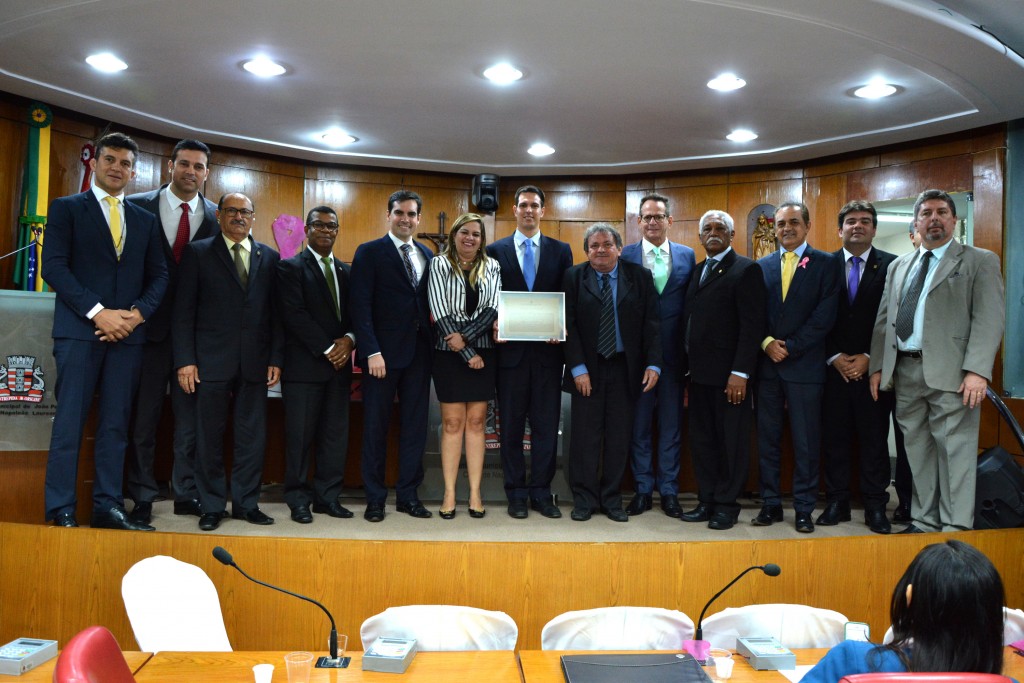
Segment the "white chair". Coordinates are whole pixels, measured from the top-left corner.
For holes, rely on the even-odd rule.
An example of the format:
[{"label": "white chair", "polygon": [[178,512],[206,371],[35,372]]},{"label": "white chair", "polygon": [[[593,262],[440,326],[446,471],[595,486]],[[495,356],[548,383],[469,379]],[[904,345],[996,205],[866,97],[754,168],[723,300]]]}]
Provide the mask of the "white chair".
[{"label": "white chair", "polygon": [[844,640],[847,617],[835,611],[798,604],[759,604],[735,608],[729,608],[706,618],[702,624],[703,638],[711,643],[711,647],[735,649],[737,637],[773,637],[789,649],[806,648],[823,648],[832,647]]},{"label": "white chair", "polygon": [[[1004,616],[1004,621],[1003,644],[1005,646],[1024,638],[1024,611],[1017,609],[1012,609],[1004,606],[1003,610]],[[883,644],[887,644],[893,642],[894,636],[892,626],[890,626],[886,632],[883,639]]]},{"label": "white chair", "polygon": [[212,652],[233,651],[226,630],[216,587],[201,568],[166,556],[153,556],[140,561],[130,568],[122,579],[122,595],[126,611],[140,650],[148,652],[171,651],[208,651]]},{"label": "white chair", "polygon": [[364,651],[379,637],[413,638],[417,640],[419,650],[426,651],[502,650],[514,650],[518,637],[518,626],[508,614],[500,611],[490,611],[468,606],[442,605],[411,605],[392,607],[364,621],[359,631]]},{"label": "white chair", "polygon": [[679,611],[653,607],[639,607],[619,606],[567,612],[555,617],[543,627],[541,638],[541,650],[681,650],[683,640],[693,638],[694,624],[687,615]]}]

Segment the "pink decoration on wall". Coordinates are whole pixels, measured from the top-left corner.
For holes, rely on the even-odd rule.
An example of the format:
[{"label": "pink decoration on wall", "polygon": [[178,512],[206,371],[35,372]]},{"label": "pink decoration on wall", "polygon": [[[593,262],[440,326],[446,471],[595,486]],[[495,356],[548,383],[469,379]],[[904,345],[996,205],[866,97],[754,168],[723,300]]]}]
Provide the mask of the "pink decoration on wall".
[{"label": "pink decoration on wall", "polygon": [[305,237],[303,220],[298,216],[283,214],[277,217],[273,223],[272,228],[281,258],[289,258],[299,252]]}]

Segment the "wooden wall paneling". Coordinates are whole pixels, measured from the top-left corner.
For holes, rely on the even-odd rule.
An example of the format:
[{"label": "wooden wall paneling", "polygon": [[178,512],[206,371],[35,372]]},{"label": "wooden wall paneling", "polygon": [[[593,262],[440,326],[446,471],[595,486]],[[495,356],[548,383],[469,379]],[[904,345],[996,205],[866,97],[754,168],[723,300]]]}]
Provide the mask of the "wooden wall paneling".
[{"label": "wooden wall paneling", "polygon": [[799,167],[758,167],[754,168],[745,168],[731,169],[728,175],[728,184],[752,182],[766,182],[792,180],[802,179],[804,175],[803,169]]},{"label": "wooden wall paneling", "polygon": [[949,192],[970,191],[973,184],[973,162],[970,154],[960,155],[922,161],[896,166],[884,165],[877,169],[853,172],[849,173],[847,191],[849,196],[868,199],[872,201],[882,201],[915,197],[923,190],[931,188],[938,188]]},{"label": "wooden wall paneling", "polygon": [[726,185],[731,183],[729,169],[724,169],[717,171],[691,171],[678,174],[668,174],[655,177],[655,190],[664,194],[666,189],[684,187],[714,185]]},{"label": "wooden wall paneling", "polygon": [[875,153],[859,153],[853,156],[844,156],[840,158],[831,158],[824,160],[812,162],[804,167],[804,174],[806,178],[848,173],[854,171],[875,168],[879,166],[879,155]]},{"label": "wooden wall paneling", "polygon": [[699,236],[699,219],[684,220],[676,219],[669,229],[669,239],[674,242],[687,246],[694,249],[697,261],[702,260],[706,255],[700,243]]},{"label": "wooden wall paneling", "polygon": [[842,247],[842,241],[838,234],[837,218],[840,209],[848,201],[846,191],[846,175],[831,175],[809,178],[804,181],[804,202],[808,207],[811,220],[808,242],[819,250],[832,252]]},{"label": "wooden wall paneling", "polygon": [[305,178],[305,164],[283,156],[272,156],[254,152],[225,149],[221,149],[211,146],[211,168],[215,165],[224,168],[235,168],[248,171],[301,178]]},{"label": "wooden wall paneling", "polygon": [[[513,219],[496,219],[494,221],[494,228],[493,235],[489,235],[489,243],[492,243],[511,235],[515,232],[518,223]],[[541,227],[542,234],[547,234],[551,237],[553,224],[542,222]],[[554,224],[555,235],[557,237],[557,224]]]},{"label": "wooden wall paneling", "polygon": [[[973,232],[973,245],[1001,254],[1003,250],[1004,223],[1005,217],[1003,194],[1006,157],[1005,146],[972,155],[973,165],[973,178],[972,189],[974,197]],[[966,207],[958,207],[959,213],[966,214]]]},{"label": "wooden wall paneling", "polygon": [[[559,221],[557,238],[569,244],[573,251],[574,265],[587,261],[587,255],[583,247],[583,238],[586,231],[594,222],[566,221]],[[608,223],[622,235],[624,231],[624,225],[622,221],[601,221]],[[628,243],[624,240],[623,245]]]},{"label": "wooden wall paneling", "polygon": [[971,140],[971,151],[976,153],[993,149],[1005,149],[1007,145],[1007,124],[1000,124],[980,129],[976,129],[968,132]]},{"label": "wooden wall paneling", "polygon": [[303,219],[304,180],[299,177],[246,168],[241,166],[225,166],[219,163],[212,163],[207,183],[207,193],[210,200],[216,204],[224,193],[242,192],[252,200],[256,214],[252,231],[255,239],[278,249],[272,226],[273,222],[280,216],[286,214],[298,216]]},{"label": "wooden wall paneling", "polygon": [[[21,115],[25,122],[18,121],[7,117],[16,113],[14,105],[8,105],[0,109],[0,139],[5,141],[4,154],[0,155],[0,218],[6,227],[0,233],[0,255],[9,253],[16,249],[22,229],[18,221],[21,211],[21,195],[25,161],[27,153],[27,137],[28,133],[27,110],[23,110]],[[0,285],[13,288],[13,279],[16,257],[0,260]]]},{"label": "wooden wall paneling", "polygon": [[307,163],[305,167],[304,175],[308,180],[328,181],[332,180],[355,183],[370,183],[388,185],[397,188],[401,188],[404,172],[399,170],[371,168],[355,168],[336,165],[330,165]]},{"label": "wooden wall paneling", "polygon": [[889,166],[902,165],[920,161],[937,159],[972,153],[974,145],[970,135],[964,136],[956,135],[952,136],[945,136],[922,143],[907,143],[880,151],[880,166]]}]

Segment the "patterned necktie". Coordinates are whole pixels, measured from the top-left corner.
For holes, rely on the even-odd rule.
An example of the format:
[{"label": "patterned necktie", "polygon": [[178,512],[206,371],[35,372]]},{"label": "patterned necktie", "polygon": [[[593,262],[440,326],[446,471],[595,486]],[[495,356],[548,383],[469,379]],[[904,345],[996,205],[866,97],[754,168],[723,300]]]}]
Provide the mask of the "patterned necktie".
[{"label": "patterned necktie", "polygon": [[410,254],[412,247],[408,244],[402,244],[400,248],[407,274],[414,289],[418,286],[418,280],[411,259]]},{"label": "patterned necktie", "polygon": [[523,258],[523,274],[529,291],[533,291],[536,275],[536,265],[532,239],[528,239],[523,242],[524,251]]},{"label": "patterned necktie", "polygon": [[785,300],[795,272],[797,253],[787,251],[783,253],[782,290],[782,299]]},{"label": "patterned necktie", "polygon": [[615,311],[610,274],[598,274],[601,281],[601,313],[599,325],[598,353],[605,358],[611,358],[616,352],[615,317]]},{"label": "patterned necktie", "polygon": [[103,198],[107,203],[109,207],[109,228],[118,260],[121,258],[124,246],[124,232],[119,204],[117,198],[109,195]]},{"label": "patterned necktie", "polygon": [[248,273],[241,252],[243,247],[239,242],[231,246],[234,253],[234,264],[237,272],[242,284],[243,288],[247,288],[248,280]]},{"label": "patterned necktie", "polygon": [[917,275],[905,295],[899,307],[896,320],[895,327],[898,338],[904,342],[911,336],[914,326],[914,319],[925,281],[933,255],[930,250],[925,250]]},{"label": "patterned necktie", "polygon": [[324,267],[324,274],[334,305],[334,309],[336,316],[340,318],[338,292],[330,257],[324,255],[321,259]]},{"label": "patterned necktie", "polygon": [[860,264],[863,260],[858,256],[853,256],[850,260],[851,264],[848,276],[848,293],[849,303],[852,305],[855,299],[859,285],[860,273]]},{"label": "patterned necktie", "polygon": [[181,203],[181,210],[182,212],[180,217],[175,240],[173,247],[173,254],[176,262],[180,262],[184,247],[188,243],[190,234],[190,224],[189,215],[190,209],[188,203]]},{"label": "patterned necktie", "polygon": [[703,285],[718,264],[718,259],[712,258],[707,260],[699,285]]},{"label": "patterned necktie", "polygon": [[668,280],[668,268],[663,255],[661,247],[655,247],[654,252],[654,263],[652,273],[656,288],[659,295],[663,292]]}]

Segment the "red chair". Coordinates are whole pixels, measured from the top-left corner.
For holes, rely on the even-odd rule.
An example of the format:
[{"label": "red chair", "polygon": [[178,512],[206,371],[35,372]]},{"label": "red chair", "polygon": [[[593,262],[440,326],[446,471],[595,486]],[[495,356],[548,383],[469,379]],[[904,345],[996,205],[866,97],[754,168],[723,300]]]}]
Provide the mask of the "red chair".
[{"label": "red chair", "polygon": [[71,639],[60,653],[56,663],[53,678],[53,683],[136,683],[133,675],[123,655],[120,647],[109,630],[101,626],[91,626],[80,632]]},{"label": "red chair", "polygon": [[900,673],[876,673],[849,675],[842,678],[839,683],[1012,683],[1012,679],[995,674],[960,672],[952,673],[926,672],[902,672]]}]

